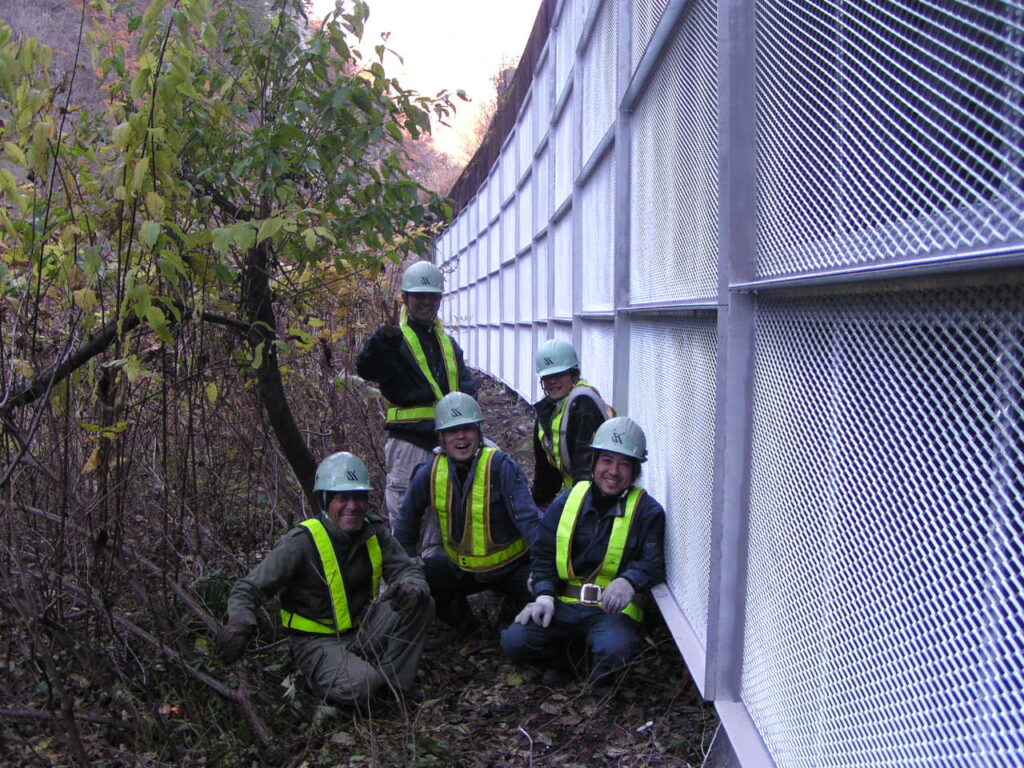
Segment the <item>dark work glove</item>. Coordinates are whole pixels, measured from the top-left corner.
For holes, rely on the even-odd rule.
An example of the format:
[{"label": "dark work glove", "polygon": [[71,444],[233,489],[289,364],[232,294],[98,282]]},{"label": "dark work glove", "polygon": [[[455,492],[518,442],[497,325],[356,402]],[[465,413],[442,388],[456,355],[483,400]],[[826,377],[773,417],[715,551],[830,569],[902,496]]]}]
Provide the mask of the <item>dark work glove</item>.
[{"label": "dark work glove", "polygon": [[385,594],[382,599],[390,603],[395,611],[401,613],[413,609],[428,593],[428,586],[416,582],[405,580],[392,584]]},{"label": "dark work glove", "polygon": [[384,325],[381,329],[381,335],[383,343],[390,346],[398,345],[403,337],[402,329],[396,325]]},{"label": "dark work glove", "polygon": [[222,627],[215,637],[215,644],[217,655],[224,664],[232,664],[242,656],[255,630],[255,626],[247,624],[239,620],[231,620]]}]

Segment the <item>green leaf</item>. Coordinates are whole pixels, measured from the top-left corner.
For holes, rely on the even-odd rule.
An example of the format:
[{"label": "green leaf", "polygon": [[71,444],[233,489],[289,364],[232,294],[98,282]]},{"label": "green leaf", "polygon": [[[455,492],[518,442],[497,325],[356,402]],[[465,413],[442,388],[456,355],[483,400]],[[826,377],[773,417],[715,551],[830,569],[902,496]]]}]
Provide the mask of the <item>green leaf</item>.
[{"label": "green leaf", "polygon": [[159,238],[161,233],[161,227],[160,223],[153,221],[145,221],[141,227],[140,233],[144,243],[151,248],[155,245]]},{"label": "green leaf", "polygon": [[265,240],[272,237],[281,230],[283,222],[280,218],[270,218],[263,221],[260,225],[255,244],[259,244]]}]

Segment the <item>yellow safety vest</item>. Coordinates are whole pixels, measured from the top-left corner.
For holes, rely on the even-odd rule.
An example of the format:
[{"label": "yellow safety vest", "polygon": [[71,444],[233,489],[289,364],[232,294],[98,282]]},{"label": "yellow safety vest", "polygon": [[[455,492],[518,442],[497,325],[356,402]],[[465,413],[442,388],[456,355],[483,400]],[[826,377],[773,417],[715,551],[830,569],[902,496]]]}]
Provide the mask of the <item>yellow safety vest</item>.
[{"label": "yellow safety vest", "polygon": [[526,552],[526,543],[520,536],[508,544],[500,547],[492,540],[490,523],[491,469],[496,449],[484,446],[476,462],[471,489],[466,502],[465,519],[461,540],[456,541],[453,534],[452,500],[454,491],[451,475],[449,457],[442,455],[435,457],[431,473],[432,502],[437,512],[445,550],[451,560],[463,570],[475,572],[492,571],[504,566],[522,555]]},{"label": "yellow safety vest", "polygon": [[[281,619],[284,627],[305,632],[321,634],[331,634],[344,632],[352,628],[354,623],[349,612],[346,587],[334,548],[324,524],[318,519],[309,519],[300,524],[310,531],[318,552],[331,598],[333,619],[333,626],[281,609]],[[372,566],[372,595],[375,599],[379,593],[382,568],[382,557],[380,545],[376,535],[371,535],[366,544]]]},{"label": "yellow safety vest", "polygon": [[422,344],[414,329],[409,325],[407,310],[403,305],[401,310],[400,325],[404,339],[420,371],[427,381],[434,395],[433,403],[410,407],[392,406],[387,409],[387,424],[434,419],[436,402],[448,392],[458,391],[458,365],[453,343],[450,337],[444,330],[440,319],[435,319],[434,332],[438,340],[447,376],[447,390],[443,390],[435,378],[427,360]]},{"label": "yellow safety vest", "polygon": [[[586,582],[573,571],[571,546],[577,522],[586,496],[592,485],[591,481],[581,481],[574,486],[561,512],[556,534],[556,564],[559,578],[571,585],[580,586]],[[592,575],[590,583],[598,584],[603,590],[617,576],[639,501],[647,491],[635,486],[626,495],[624,514],[613,520],[612,528],[604,558],[596,574]],[[643,619],[643,613],[637,602],[631,602],[622,612],[639,622]],[[579,602],[578,598],[558,596],[564,602]]]},{"label": "yellow safety vest", "polygon": [[601,411],[608,417],[612,410],[605,404],[598,391],[586,382],[581,380],[576,382],[569,394],[557,403],[551,422],[551,435],[546,431],[539,419],[537,423],[538,438],[550,464],[556,468],[562,476],[564,489],[572,488],[575,480],[572,474],[571,459],[565,441],[568,425],[565,421],[571,402],[578,396],[593,396]]}]

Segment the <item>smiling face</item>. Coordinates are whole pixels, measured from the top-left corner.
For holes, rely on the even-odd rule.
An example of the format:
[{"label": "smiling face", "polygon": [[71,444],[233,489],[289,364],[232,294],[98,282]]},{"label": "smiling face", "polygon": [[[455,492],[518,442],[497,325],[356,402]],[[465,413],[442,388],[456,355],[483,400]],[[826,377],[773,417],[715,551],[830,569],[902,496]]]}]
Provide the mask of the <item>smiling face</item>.
[{"label": "smiling face", "polygon": [[437,315],[441,300],[441,293],[419,292],[405,292],[403,295],[409,318],[413,321],[421,325],[427,326],[433,323]]},{"label": "smiling face", "polygon": [[563,372],[541,377],[541,387],[547,397],[556,402],[567,396],[572,389],[575,378],[572,371],[565,371]]},{"label": "smiling face", "polygon": [[439,433],[440,446],[445,454],[453,461],[460,463],[469,461],[476,454],[481,442],[480,432],[477,426],[473,424],[466,424],[444,430]]},{"label": "smiling face", "polygon": [[594,482],[602,493],[608,496],[617,496],[632,486],[634,479],[634,467],[633,460],[621,454],[601,450],[597,452],[594,465]]},{"label": "smiling face", "polygon": [[328,503],[327,514],[331,521],[335,523],[342,532],[349,534],[359,530],[363,523],[368,507],[368,493],[364,491],[344,491],[333,493]]}]

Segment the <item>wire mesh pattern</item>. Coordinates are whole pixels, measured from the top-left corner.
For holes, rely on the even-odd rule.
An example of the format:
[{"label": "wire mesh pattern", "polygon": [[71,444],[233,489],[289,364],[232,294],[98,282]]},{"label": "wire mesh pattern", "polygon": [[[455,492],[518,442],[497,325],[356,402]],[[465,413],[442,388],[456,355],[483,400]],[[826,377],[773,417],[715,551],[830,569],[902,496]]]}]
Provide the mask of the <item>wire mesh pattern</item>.
[{"label": "wire mesh pattern", "polygon": [[1022,150],[1024,65],[1024,20],[1019,2],[934,0],[848,0],[757,2],[758,182],[758,277],[893,260],[923,254],[944,254],[996,244],[1019,243],[1024,235],[1024,187]]},{"label": "wire mesh pattern", "polygon": [[583,219],[589,223],[581,232],[581,292],[582,310],[589,311],[614,309],[614,197],[615,193],[614,176],[614,154],[608,153],[580,191],[580,204]]},{"label": "wire mesh pattern", "polygon": [[[613,368],[607,362],[614,359],[614,322],[606,320],[589,320],[581,323],[581,338],[580,351],[582,368],[581,372],[587,382],[596,387],[606,401],[610,403],[614,399],[613,378]],[[591,365],[587,365],[587,361],[591,361]]]},{"label": "wire mesh pattern", "polygon": [[1010,287],[763,302],[758,311],[754,397],[749,566],[742,697],[778,765],[791,766],[1018,766],[1024,763],[1024,469],[1024,285]]},{"label": "wire mesh pattern", "polygon": [[593,29],[581,62],[582,98],[582,121],[581,152],[582,162],[586,163],[615,119],[617,84],[616,52],[618,0],[603,0]]},{"label": "wire mesh pattern", "polygon": [[632,31],[631,62],[632,70],[636,68],[641,59],[661,16],[668,4],[668,0],[637,0],[633,3],[631,32]]},{"label": "wire mesh pattern", "polygon": [[661,319],[633,323],[630,335],[629,414],[644,428],[648,438],[649,460],[644,466],[641,482],[666,509],[666,556],[669,587],[702,644],[706,647],[709,588],[717,349],[714,316],[693,319]]},{"label": "wire mesh pattern", "polygon": [[573,287],[572,234],[572,213],[563,216],[553,226],[552,246],[554,250],[553,259],[553,267],[554,271],[553,280],[554,287],[553,308],[553,317],[570,319],[573,314]]},{"label": "wire mesh pattern", "polygon": [[717,160],[716,5],[710,0],[692,2],[634,115],[631,172],[631,295],[635,302],[651,302],[685,298],[704,298],[717,296],[718,239],[717,234]]},{"label": "wire mesh pattern", "polygon": [[550,153],[545,149],[538,157],[535,167],[535,182],[534,186],[535,196],[535,218],[536,222],[535,233],[539,232],[548,225],[551,213],[550,164]]},{"label": "wire mesh pattern", "polygon": [[571,195],[575,172],[575,151],[577,147],[574,138],[574,127],[571,110],[564,109],[558,120],[553,127],[554,143],[554,205],[556,209]]}]

